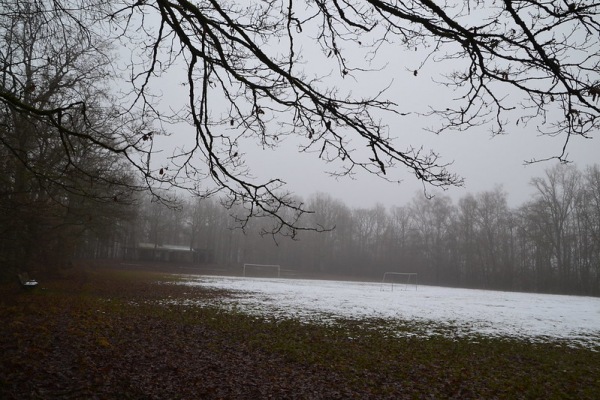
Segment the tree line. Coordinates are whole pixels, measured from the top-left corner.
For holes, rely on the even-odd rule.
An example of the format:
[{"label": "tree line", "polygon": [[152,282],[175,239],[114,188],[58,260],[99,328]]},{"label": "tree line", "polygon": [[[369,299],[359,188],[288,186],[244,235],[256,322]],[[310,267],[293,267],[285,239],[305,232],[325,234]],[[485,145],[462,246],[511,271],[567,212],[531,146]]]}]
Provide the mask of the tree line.
[{"label": "tree line", "polygon": [[543,176],[532,179],[531,184],[535,190],[530,200],[517,207],[509,207],[506,192],[501,188],[463,196],[456,203],[442,193],[430,199],[418,193],[409,204],[387,208],[379,204],[371,208],[349,208],[343,201],[323,193],[314,194],[304,202],[314,213],[305,215],[309,224],[323,228],[323,232],[299,231],[295,238],[259,234],[269,231],[269,224],[276,223],[267,219],[252,219],[240,230],[235,217],[216,200],[200,199],[182,201],[180,209],[168,208],[147,196],[141,200],[136,217],[124,225],[115,225],[111,236],[86,240],[86,254],[98,257],[119,257],[124,247],[141,242],[187,246],[208,251],[207,262],[224,266],[240,266],[244,263],[279,264],[282,268],[306,275],[380,279],[385,272],[416,272],[421,283],[476,288],[595,295],[600,295],[600,167],[596,165],[580,170],[576,166],[560,164],[547,170]]},{"label": "tree line", "polygon": [[[390,128],[409,118],[433,117],[435,133],[486,126],[495,134],[504,133],[507,120],[535,127],[540,133],[565,138],[559,160],[565,161],[568,142],[574,137],[592,137],[598,130],[599,4],[563,4],[548,8],[544,2],[509,2],[442,9],[429,1],[399,2],[256,2],[250,6],[223,1],[171,2],[160,0],[107,2],[99,0],[0,0],[0,277],[14,276],[16,270],[41,269],[54,273],[76,254],[94,257],[115,257],[141,241],[172,243],[206,249],[210,262],[228,265],[244,262],[279,263],[303,272],[376,276],[385,270],[412,270],[431,283],[597,294],[597,196],[593,169],[580,172],[564,167],[532,182],[538,194],[519,209],[508,209],[502,190],[465,197],[455,204],[441,194],[430,201],[418,198],[404,207],[351,209],[341,201],[319,193],[305,200],[286,191],[285,183],[275,175],[254,178],[245,158],[248,145],[277,149],[291,136],[302,152],[311,153],[332,167],[335,176],[352,176],[357,170],[395,183],[407,169],[430,188],[462,184],[433,151],[403,144],[392,137]],[[428,63],[445,72],[439,82],[457,98],[433,110],[430,103],[405,109],[394,97],[405,96],[384,85],[368,95],[354,93],[349,80],[367,80],[397,52],[417,55],[406,58],[406,80],[424,76]],[[163,100],[162,86],[169,75],[185,90],[183,105]],[[173,201],[172,192],[194,195],[195,200]],[[332,70],[324,76],[311,66]]]}]

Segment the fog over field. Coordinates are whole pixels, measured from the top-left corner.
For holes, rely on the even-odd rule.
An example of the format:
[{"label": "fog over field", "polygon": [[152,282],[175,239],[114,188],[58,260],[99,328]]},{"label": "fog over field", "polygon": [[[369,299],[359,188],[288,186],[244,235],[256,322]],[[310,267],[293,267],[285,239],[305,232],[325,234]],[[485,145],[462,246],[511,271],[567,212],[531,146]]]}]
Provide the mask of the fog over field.
[{"label": "fog over field", "polygon": [[[386,321],[386,327],[405,324],[415,326],[420,335],[478,336],[503,337],[533,341],[560,341],[570,345],[591,347],[600,346],[600,298],[435,287],[397,284],[393,286],[388,283],[256,278],[238,277],[192,276],[183,284],[233,291],[234,296],[219,300],[223,307],[250,314],[277,318],[294,318],[302,320],[332,323],[340,317],[358,320],[380,319]],[[390,334],[403,335],[402,331],[390,328]]]}]

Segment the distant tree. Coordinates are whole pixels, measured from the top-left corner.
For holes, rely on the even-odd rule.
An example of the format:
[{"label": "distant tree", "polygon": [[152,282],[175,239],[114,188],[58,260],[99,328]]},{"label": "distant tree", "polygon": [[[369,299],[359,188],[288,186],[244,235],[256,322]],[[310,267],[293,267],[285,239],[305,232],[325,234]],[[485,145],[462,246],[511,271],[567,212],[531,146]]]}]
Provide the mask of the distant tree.
[{"label": "distant tree", "polygon": [[375,261],[374,247],[375,243],[374,242],[378,228],[375,214],[370,209],[364,208],[356,208],[352,210],[353,230],[353,247],[352,252],[357,266],[365,266]]},{"label": "distant tree", "polygon": [[454,219],[455,209],[450,198],[447,196],[440,195],[435,197],[431,201],[422,196],[416,196],[413,200],[410,209],[414,223],[414,227],[418,236],[417,243],[419,254],[421,268],[425,280],[437,284],[446,281],[458,280],[458,273],[454,267],[448,264],[450,257],[448,256],[449,248],[448,244],[450,229]]},{"label": "distant tree", "polygon": [[306,217],[311,220],[306,224],[324,231],[318,234],[311,232],[298,236],[304,249],[303,260],[312,271],[325,272],[339,272],[352,266],[348,264],[351,258],[348,254],[351,249],[351,236],[352,222],[350,210],[343,202],[325,193],[316,193],[308,199],[307,206],[314,212]]},{"label": "distant tree", "polygon": [[392,206],[389,212],[389,218],[388,229],[386,233],[386,255],[387,259],[385,263],[386,269],[384,272],[414,272],[415,266],[414,258],[411,251],[412,247],[412,237],[414,233],[414,228],[409,208],[405,206]]},{"label": "distant tree", "polygon": [[[392,181],[398,181],[397,167],[407,168],[420,180],[437,187],[461,183],[459,178],[448,172],[438,155],[395,140],[385,122],[389,116],[407,114],[382,90],[371,95],[356,94],[349,86],[357,79],[367,79],[384,52],[412,51],[422,57],[417,66],[405,66],[416,77],[428,62],[439,63],[436,69],[445,72],[435,79],[454,90],[456,100],[434,109],[417,112],[442,118],[434,132],[485,125],[495,133],[506,132],[508,120],[536,127],[544,134],[562,135],[566,143],[574,136],[591,136],[599,127],[600,69],[600,3],[587,1],[460,1],[439,3],[429,0],[404,2],[376,0],[272,0],[257,2],[205,0],[194,2],[179,0],[125,0],[110,2],[95,0],[44,0],[18,2],[36,6],[29,11],[9,9],[10,0],[2,0],[0,13],[9,20],[14,13],[35,12],[57,29],[53,36],[115,39],[130,50],[127,68],[129,89],[121,97],[139,125],[109,142],[90,135],[88,126],[80,130],[70,125],[68,116],[87,115],[92,105],[83,97],[68,98],[56,105],[27,103],[25,93],[34,87],[24,80],[22,91],[0,90],[0,102],[13,111],[52,126],[66,142],[76,137],[121,156],[143,175],[147,184],[168,183],[204,196],[220,192],[227,196],[226,205],[244,204],[248,216],[270,215],[278,221],[273,233],[286,225],[293,236],[306,207],[288,194],[277,174],[260,181],[252,178],[245,162],[245,146],[278,147],[285,137],[296,137],[302,151],[313,153],[333,166],[335,175],[352,175],[359,169]],[[151,148],[163,124],[186,121],[196,130],[189,146],[178,149],[164,165],[155,163]],[[160,95],[153,89],[159,77],[180,72],[187,102],[185,109],[172,111],[160,106]],[[316,41],[317,52],[306,54],[302,50]],[[557,158],[567,157],[564,148]],[[311,70],[314,64],[326,69]],[[294,213],[280,213],[285,207]]]},{"label": "distant tree", "polygon": [[579,270],[579,284],[585,289],[587,294],[600,293],[600,166],[596,163],[595,165],[587,167],[583,176],[583,191],[578,208],[579,228],[580,263]]},{"label": "distant tree", "polygon": [[221,207],[216,199],[208,199],[195,197],[184,203],[184,211],[187,216],[186,225],[190,233],[190,247],[201,249],[207,251],[205,262],[215,262],[223,264],[229,264],[234,254],[238,253],[237,240],[237,232],[234,233],[231,228],[232,222],[226,211]]},{"label": "distant tree", "polygon": [[208,248],[209,246],[214,247],[215,239],[215,229],[216,227],[215,218],[219,215],[213,211],[214,207],[214,202],[210,199],[201,199],[197,198],[189,201],[185,204],[185,211],[187,215],[187,224],[189,225],[190,237],[190,248]]},{"label": "distant tree", "polygon": [[385,273],[385,258],[383,249],[387,242],[385,237],[389,227],[389,216],[384,206],[379,203],[370,209],[360,208],[353,210],[354,244],[353,248],[359,251],[357,254],[359,258],[362,270],[368,271],[370,269],[379,275]]},{"label": "distant tree", "polygon": [[580,191],[581,176],[576,167],[571,165],[558,165],[547,170],[544,178],[533,178],[532,183],[536,190],[535,201],[536,205],[534,211],[538,214],[537,218],[542,229],[540,239],[547,241],[551,250],[550,255],[550,267],[555,271],[561,290],[571,290],[574,262],[574,251],[576,240],[574,233],[575,225],[573,217],[575,207]]},{"label": "distant tree", "polygon": [[495,288],[506,287],[512,278],[511,270],[513,266],[512,263],[510,243],[510,213],[507,203],[507,194],[499,186],[492,191],[485,191],[477,195],[477,207],[475,211],[476,224],[478,233],[477,247],[480,253],[480,267],[485,278],[486,287]]},{"label": "distant tree", "polygon": [[459,245],[458,252],[461,258],[458,263],[459,272],[463,278],[463,282],[474,287],[483,287],[484,283],[484,279],[481,268],[481,261],[479,249],[477,244],[479,236],[479,232],[477,226],[477,213],[478,201],[471,193],[459,199],[457,210],[456,226],[455,230],[458,237],[458,241]]}]

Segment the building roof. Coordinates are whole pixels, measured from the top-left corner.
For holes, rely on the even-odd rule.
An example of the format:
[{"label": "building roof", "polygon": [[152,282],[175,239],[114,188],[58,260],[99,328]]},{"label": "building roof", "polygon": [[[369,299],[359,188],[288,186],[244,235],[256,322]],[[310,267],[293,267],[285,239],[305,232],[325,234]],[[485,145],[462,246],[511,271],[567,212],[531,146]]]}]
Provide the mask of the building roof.
[{"label": "building roof", "polygon": [[174,245],[156,245],[152,243],[149,243],[142,242],[138,243],[138,248],[145,249],[152,249],[164,251],[181,252],[191,252],[195,251],[188,246]]}]

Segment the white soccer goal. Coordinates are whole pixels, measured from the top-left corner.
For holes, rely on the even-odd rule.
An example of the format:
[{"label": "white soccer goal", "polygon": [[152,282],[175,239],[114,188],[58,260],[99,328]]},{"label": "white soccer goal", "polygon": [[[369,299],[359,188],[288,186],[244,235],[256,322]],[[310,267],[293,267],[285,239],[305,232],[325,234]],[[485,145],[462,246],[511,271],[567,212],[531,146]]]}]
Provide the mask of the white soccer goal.
[{"label": "white soccer goal", "polygon": [[279,279],[281,270],[280,265],[255,264],[243,264],[243,277],[249,276],[255,276],[266,277],[273,277],[275,274]]},{"label": "white soccer goal", "polygon": [[394,286],[399,287],[402,289],[407,290],[413,287],[413,285],[416,291],[418,287],[417,278],[417,273],[399,272],[385,272],[382,279],[382,290],[389,285],[392,291],[394,290]]}]

